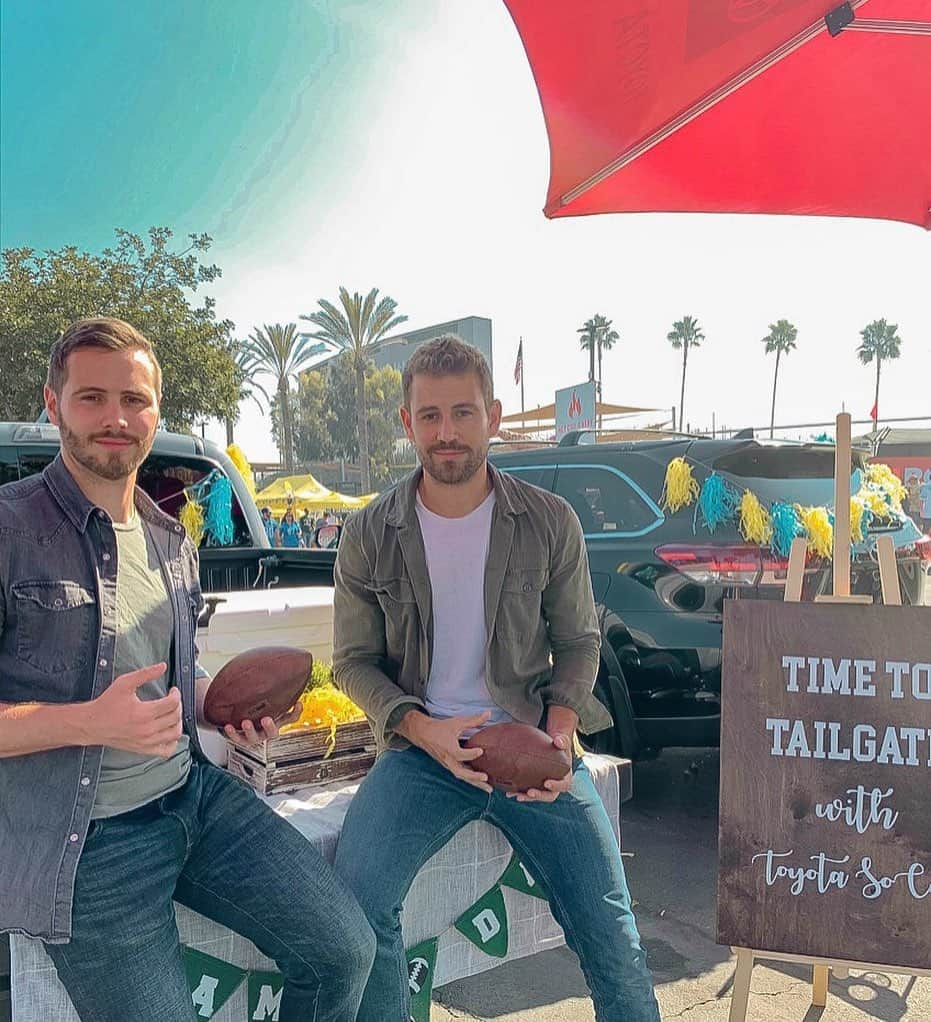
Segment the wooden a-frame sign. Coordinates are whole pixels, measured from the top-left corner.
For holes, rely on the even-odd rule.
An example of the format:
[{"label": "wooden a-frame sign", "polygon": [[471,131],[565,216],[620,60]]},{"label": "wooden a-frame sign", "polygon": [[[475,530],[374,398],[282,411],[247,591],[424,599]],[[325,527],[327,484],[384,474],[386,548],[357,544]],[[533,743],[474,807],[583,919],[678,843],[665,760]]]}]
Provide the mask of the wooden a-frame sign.
[{"label": "wooden a-frame sign", "polygon": [[850,507],[851,418],[845,413],[837,417],[833,595],[816,597],[806,611],[800,605],[806,557],[805,538],[792,543],[785,594],[787,606],[759,601],[730,601],[725,605],[718,897],[718,941],[733,946],[737,957],[729,1020],[739,1022],[746,1018],[752,969],[756,959],[771,959],[813,966],[813,1005],[825,1005],[830,969],[841,977],[851,967],[931,976],[931,699],[931,609],[902,607],[893,542],[889,535],[878,538],[877,553],[884,608],[871,608],[871,597],[850,594]]}]

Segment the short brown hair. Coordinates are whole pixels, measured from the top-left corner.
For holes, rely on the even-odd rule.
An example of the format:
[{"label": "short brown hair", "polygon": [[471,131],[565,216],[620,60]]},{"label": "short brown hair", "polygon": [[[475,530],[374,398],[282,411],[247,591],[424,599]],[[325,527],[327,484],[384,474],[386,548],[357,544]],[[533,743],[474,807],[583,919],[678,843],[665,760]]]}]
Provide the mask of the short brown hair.
[{"label": "short brown hair", "polygon": [[161,368],[150,341],[132,325],[120,319],[109,317],[96,317],[79,320],[71,324],[52,347],[46,384],[59,396],[67,378],[67,360],[71,353],[79,349],[96,348],[113,351],[132,350],[143,350],[153,363],[156,392],[161,397]]},{"label": "short brown hair", "polygon": [[402,382],[405,407],[409,408],[411,388],[414,376],[419,374],[435,377],[466,374],[473,371],[478,377],[486,409],[490,408],[494,398],[491,372],[482,352],[476,347],[467,343],[454,334],[443,334],[417,348],[408,361],[402,375]]}]

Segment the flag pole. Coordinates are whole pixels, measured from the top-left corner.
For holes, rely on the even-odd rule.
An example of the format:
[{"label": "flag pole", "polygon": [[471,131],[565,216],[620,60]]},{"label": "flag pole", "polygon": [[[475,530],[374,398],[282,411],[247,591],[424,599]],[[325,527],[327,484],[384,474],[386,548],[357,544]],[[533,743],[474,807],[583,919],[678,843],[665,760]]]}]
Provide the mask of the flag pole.
[{"label": "flag pole", "polygon": [[524,371],[523,360],[522,337],[521,335],[520,342],[520,349],[522,354],[521,363],[520,385],[521,389],[521,403],[522,425],[523,426],[527,425],[524,421],[525,406],[524,395]]}]

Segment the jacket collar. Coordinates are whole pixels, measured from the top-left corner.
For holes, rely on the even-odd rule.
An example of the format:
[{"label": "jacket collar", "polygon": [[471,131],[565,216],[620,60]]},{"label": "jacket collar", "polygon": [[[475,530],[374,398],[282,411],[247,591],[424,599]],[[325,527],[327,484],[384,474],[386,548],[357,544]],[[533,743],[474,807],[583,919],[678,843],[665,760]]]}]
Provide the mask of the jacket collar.
[{"label": "jacket collar", "polygon": [[[416,497],[423,470],[421,466],[400,481],[395,488],[393,506],[386,515],[386,523],[403,529],[416,521]],[[491,463],[487,463],[487,468],[495,493],[496,506],[501,514],[509,517],[526,511],[526,505],[517,483],[513,478],[495,468]]]},{"label": "jacket collar", "polygon": [[[65,465],[60,453],[56,457],[44,470],[42,474],[45,483],[63,512],[82,534],[86,531],[90,516],[99,508],[93,504],[82,491]],[[178,524],[175,519],[161,511],[153,501],[137,486],[134,491],[134,505],[139,514],[150,523],[176,532]]]}]

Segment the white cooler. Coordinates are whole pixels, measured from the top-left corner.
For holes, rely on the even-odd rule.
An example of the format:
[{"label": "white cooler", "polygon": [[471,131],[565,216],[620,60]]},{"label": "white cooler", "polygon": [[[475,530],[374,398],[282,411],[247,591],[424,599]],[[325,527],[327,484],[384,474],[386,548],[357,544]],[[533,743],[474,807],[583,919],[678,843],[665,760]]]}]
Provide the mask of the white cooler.
[{"label": "white cooler", "polygon": [[[334,589],[330,587],[309,587],[305,588],[276,588],[216,594],[219,601],[206,627],[198,629],[197,638],[201,665],[212,675],[237,654],[256,647],[282,645],[299,647],[312,653],[315,661],[331,663],[333,648],[333,605]],[[205,594],[205,599],[211,599],[213,594]]]},{"label": "white cooler", "polygon": [[[276,588],[215,594],[220,600],[206,627],[198,628],[197,639],[200,665],[211,675],[215,675],[224,664],[239,653],[261,646],[292,646],[308,650],[317,662],[331,663],[333,650],[333,603],[334,589],[330,587],[308,587],[304,588]],[[226,738],[214,730],[201,727],[199,731],[205,754],[216,764],[225,767],[227,760]],[[205,599],[210,599],[213,594],[205,594]]]}]

